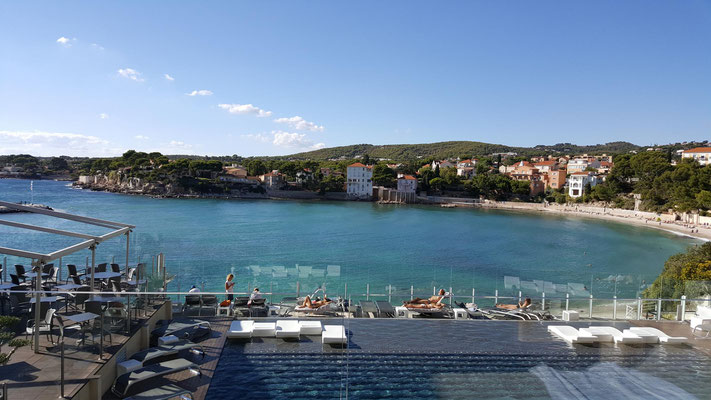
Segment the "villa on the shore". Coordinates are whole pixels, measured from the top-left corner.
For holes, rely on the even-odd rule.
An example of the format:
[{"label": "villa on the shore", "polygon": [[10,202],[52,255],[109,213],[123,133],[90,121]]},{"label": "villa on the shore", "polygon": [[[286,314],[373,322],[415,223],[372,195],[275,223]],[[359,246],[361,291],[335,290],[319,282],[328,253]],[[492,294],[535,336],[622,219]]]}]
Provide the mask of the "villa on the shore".
[{"label": "villa on the shore", "polygon": [[579,171],[571,174],[569,180],[569,196],[575,198],[583,196],[586,185],[589,183],[591,187],[595,186],[602,181],[600,177],[593,171]]},{"label": "villa on the shore", "polygon": [[350,165],[347,168],[347,194],[349,198],[360,199],[366,199],[371,198],[373,193],[372,176],[372,167],[358,162]]}]

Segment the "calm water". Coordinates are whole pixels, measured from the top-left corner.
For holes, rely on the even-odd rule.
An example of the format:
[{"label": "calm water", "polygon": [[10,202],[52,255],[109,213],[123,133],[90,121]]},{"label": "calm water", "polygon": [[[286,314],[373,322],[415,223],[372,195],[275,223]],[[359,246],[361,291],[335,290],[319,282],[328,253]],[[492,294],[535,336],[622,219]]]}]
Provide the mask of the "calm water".
[{"label": "calm water", "polygon": [[[348,294],[370,293],[409,297],[411,284],[421,294],[431,293],[433,287],[453,287],[455,294],[470,295],[474,286],[478,295],[492,295],[497,288],[503,294],[517,290],[504,282],[504,276],[518,277],[525,295],[533,296],[545,288],[548,297],[555,289],[559,295],[568,287],[591,291],[597,296],[635,296],[641,286],[652,281],[658,274],[667,258],[698,241],[655,230],[565,216],[545,216],[481,210],[407,206],[388,206],[369,203],[339,202],[248,201],[157,199],[71,189],[66,182],[34,181],[34,200],[59,210],[129,223],[137,226],[130,243],[130,262],[151,262],[151,257],[161,251],[166,254],[169,273],[178,274],[170,289],[186,289],[195,284],[210,290],[219,290],[227,273],[236,272],[239,292],[258,285],[264,291],[286,292],[295,290],[298,282],[302,294],[324,284],[330,293]],[[74,243],[73,239],[0,227],[0,246],[46,252]],[[30,201],[29,180],[0,180],[0,199],[8,201]],[[110,262],[113,255],[123,265],[125,258],[125,242],[124,237],[99,245],[96,262]],[[80,228],[75,223],[49,220],[41,216],[14,214],[2,218],[76,230]],[[84,265],[90,252],[86,251],[63,262]],[[28,261],[9,258],[9,264]],[[90,228],[90,232],[101,232],[102,228]]]}]

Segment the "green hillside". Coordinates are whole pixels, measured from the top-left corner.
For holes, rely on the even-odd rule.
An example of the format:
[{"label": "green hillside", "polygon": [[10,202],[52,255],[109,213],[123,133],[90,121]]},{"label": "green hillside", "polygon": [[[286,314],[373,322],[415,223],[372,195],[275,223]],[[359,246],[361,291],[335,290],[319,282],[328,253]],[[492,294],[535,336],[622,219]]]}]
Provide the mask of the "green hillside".
[{"label": "green hillside", "polygon": [[440,158],[446,158],[462,156],[483,156],[495,153],[514,152],[525,156],[554,154],[607,153],[623,153],[641,149],[641,147],[627,142],[615,142],[603,144],[584,146],[575,145],[568,143],[564,143],[553,145],[541,145],[533,147],[517,147],[471,141],[449,141],[436,143],[418,144],[378,145],[363,144],[335,147],[300,153],[282,157],[286,159],[305,160],[323,160],[343,158],[349,159],[367,154],[371,158],[378,158],[389,159],[397,161],[431,157]]}]

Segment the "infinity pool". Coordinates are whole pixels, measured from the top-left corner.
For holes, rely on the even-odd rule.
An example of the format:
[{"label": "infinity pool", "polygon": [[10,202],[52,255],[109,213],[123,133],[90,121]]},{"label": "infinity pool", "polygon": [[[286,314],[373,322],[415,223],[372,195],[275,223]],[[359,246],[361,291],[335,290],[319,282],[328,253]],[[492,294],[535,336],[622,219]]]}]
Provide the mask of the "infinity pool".
[{"label": "infinity pool", "polygon": [[[326,321],[333,324],[344,323],[349,331],[349,345],[347,350],[321,346],[320,337],[304,337],[298,342],[255,338],[250,342],[227,342],[207,395],[207,399],[382,399],[564,399],[581,393],[591,398],[609,399],[622,398],[709,398],[711,394],[711,358],[689,347],[650,345],[640,347],[604,345],[596,347],[570,346],[550,335],[545,324],[503,321],[391,320],[348,320]],[[628,324],[619,323],[618,329],[628,328]]]}]

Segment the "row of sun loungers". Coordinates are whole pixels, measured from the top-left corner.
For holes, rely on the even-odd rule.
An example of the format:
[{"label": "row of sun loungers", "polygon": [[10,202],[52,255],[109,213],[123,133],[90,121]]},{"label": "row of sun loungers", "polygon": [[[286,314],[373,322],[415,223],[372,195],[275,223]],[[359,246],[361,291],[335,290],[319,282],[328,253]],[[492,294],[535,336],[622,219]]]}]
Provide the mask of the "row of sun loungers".
[{"label": "row of sun loungers", "polygon": [[689,340],[684,337],[672,337],[655,328],[649,327],[634,327],[621,331],[613,327],[607,326],[594,326],[577,329],[571,326],[559,325],[548,325],[549,332],[571,344],[615,343],[616,344],[654,344],[658,343],[667,344],[681,344],[685,343]]},{"label": "row of sun loungers", "polygon": [[272,337],[286,339],[298,339],[300,336],[321,335],[323,344],[346,344],[347,338],[344,325],[328,325],[322,326],[321,321],[304,320],[300,321],[291,319],[288,320],[279,320],[275,322],[258,322],[251,320],[238,320],[232,322],[230,328],[226,334],[228,339],[250,339],[256,337]]},{"label": "row of sun loungers", "polygon": [[[186,359],[175,359],[146,366],[124,374],[118,377],[114,383],[111,389],[114,394],[120,398],[124,398],[134,386],[145,381],[184,371],[189,370],[198,375],[201,375],[198,365]],[[134,398],[147,398],[142,396],[146,396],[150,391],[141,393],[138,397],[134,396]],[[163,387],[151,389],[151,391],[156,391],[157,389],[168,390],[164,385]],[[150,398],[156,399],[156,393],[149,397]]]}]

